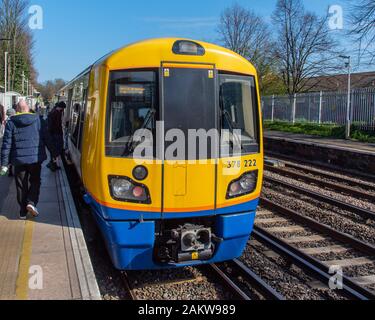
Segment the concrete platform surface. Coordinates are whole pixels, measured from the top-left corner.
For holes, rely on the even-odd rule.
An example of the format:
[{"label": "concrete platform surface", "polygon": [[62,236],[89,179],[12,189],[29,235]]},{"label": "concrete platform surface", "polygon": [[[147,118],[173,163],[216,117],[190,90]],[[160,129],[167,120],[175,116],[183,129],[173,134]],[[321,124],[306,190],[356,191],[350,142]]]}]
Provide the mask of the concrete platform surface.
[{"label": "concrete platform surface", "polygon": [[311,144],[320,145],[328,148],[344,150],[353,151],[360,153],[375,155],[375,144],[371,143],[364,143],[351,140],[347,140],[321,137],[309,135],[291,133],[285,132],[265,130],[264,134],[265,138],[276,139],[292,140],[297,142]]},{"label": "concrete platform surface", "polygon": [[40,217],[33,219],[29,217],[27,221],[20,221],[18,217],[19,209],[16,199],[16,192],[14,179],[6,177],[0,177],[0,300],[99,300],[101,297],[77,213],[64,169],[54,174],[44,167],[42,173],[42,186],[39,207]]}]

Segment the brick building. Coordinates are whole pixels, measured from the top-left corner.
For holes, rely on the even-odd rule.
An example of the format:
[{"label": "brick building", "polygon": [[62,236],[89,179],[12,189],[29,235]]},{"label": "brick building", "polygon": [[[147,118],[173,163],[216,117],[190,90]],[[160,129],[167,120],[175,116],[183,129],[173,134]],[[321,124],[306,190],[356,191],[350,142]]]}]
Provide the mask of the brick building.
[{"label": "brick building", "polygon": [[[306,88],[311,88],[307,90],[311,92],[324,91],[346,91],[348,84],[348,74],[337,74],[339,75],[322,76],[309,79],[307,83]],[[369,72],[353,73],[352,75],[351,84],[353,89],[366,88],[375,88],[375,71],[373,72]]]}]

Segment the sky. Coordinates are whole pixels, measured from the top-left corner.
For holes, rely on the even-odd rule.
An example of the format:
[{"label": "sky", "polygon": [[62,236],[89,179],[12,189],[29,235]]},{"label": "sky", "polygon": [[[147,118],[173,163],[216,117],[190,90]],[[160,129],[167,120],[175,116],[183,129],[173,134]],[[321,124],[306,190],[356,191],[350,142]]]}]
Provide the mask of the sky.
[{"label": "sky", "polygon": [[[233,4],[234,0],[191,0],[187,1],[173,0],[48,0],[31,0],[29,5],[39,5],[43,11],[43,28],[39,30],[32,30],[35,40],[35,48],[34,53],[36,68],[39,74],[39,82],[57,78],[70,80],[103,55],[126,44],[148,38],[163,37],[184,37],[212,42],[217,42],[219,37],[216,32],[221,13],[224,9]],[[276,0],[237,0],[236,3],[254,11],[269,22],[276,5]],[[337,4],[344,6],[344,18],[346,13],[345,8],[346,0],[303,0],[305,8],[321,15],[326,13],[330,5]]]}]

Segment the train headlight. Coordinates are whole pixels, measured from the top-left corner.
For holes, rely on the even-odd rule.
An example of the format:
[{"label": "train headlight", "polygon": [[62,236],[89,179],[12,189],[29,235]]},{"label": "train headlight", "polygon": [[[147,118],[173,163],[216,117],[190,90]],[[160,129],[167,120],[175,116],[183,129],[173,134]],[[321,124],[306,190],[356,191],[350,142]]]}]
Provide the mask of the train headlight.
[{"label": "train headlight", "polygon": [[172,49],[173,53],[181,55],[194,55],[201,56],[205,55],[205,49],[199,44],[195,42],[191,41],[184,40],[180,40],[175,42]]},{"label": "train headlight", "polygon": [[148,189],[145,185],[139,184],[133,181],[129,177],[124,177],[110,176],[109,179],[110,192],[112,197],[113,198],[118,201],[121,201],[137,203],[150,204],[151,200]]},{"label": "train headlight", "polygon": [[115,197],[121,198],[125,196],[130,190],[132,187],[132,185],[130,181],[123,179],[113,179],[112,184],[112,190]]},{"label": "train headlight", "polygon": [[226,199],[230,199],[246,195],[252,193],[256,189],[258,178],[258,171],[254,171],[252,172],[248,172],[243,175],[238,179],[231,182],[228,188],[227,195]]}]

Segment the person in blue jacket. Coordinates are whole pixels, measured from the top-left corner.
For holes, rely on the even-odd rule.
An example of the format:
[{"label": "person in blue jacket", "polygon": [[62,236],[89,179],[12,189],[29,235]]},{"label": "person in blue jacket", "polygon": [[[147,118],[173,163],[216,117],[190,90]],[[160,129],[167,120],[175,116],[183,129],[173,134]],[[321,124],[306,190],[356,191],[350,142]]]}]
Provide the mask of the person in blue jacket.
[{"label": "person in blue jacket", "polygon": [[36,218],[39,214],[37,207],[39,199],[41,183],[41,165],[47,159],[46,146],[53,151],[55,147],[51,144],[46,123],[39,115],[31,113],[28,104],[22,99],[17,106],[17,114],[11,117],[6,125],[1,152],[1,166],[0,175],[6,175],[10,164],[14,167],[14,174],[16,182],[17,194],[17,200],[20,206],[20,219],[25,220],[27,217],[27,212]]}]

